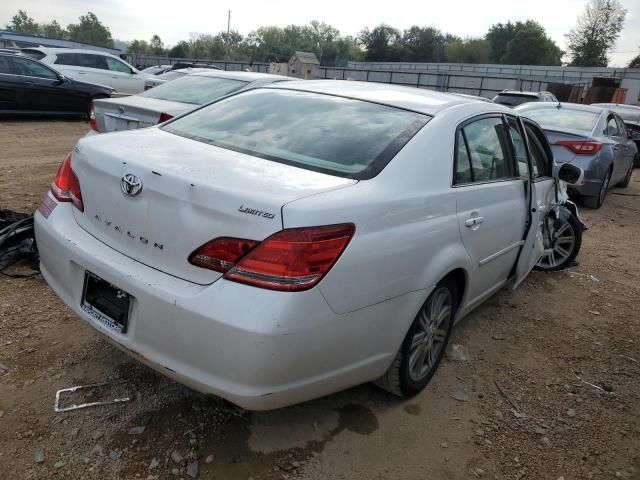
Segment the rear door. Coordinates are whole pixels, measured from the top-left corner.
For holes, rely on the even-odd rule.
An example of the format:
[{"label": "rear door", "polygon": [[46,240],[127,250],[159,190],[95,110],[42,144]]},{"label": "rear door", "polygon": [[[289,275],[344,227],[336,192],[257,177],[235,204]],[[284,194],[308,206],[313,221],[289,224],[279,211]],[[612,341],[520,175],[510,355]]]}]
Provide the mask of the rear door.
[{"label": "rear door", "polygon": [[25,86],[24,77],[15,74],[12,68],[11,60],[9,56],[0,56],[0,111],[6,111],[23,110],[27,109],[27,96]]},{"label": "rear door", "polygon": [[471,259],[474,268],[469,287],[470,303],[477,304],[504,284],[509,277],[518,258],[520,249],[524,243],[523,237],[526,225],[527,211],[527,193],[525,182],[520,177],[514,160],[507,122],[501,114],[473,118],[460,125],[457,132],[454,184],[456,191],[457,213],[462,240]]},{"label": "rear door", "polygon": [[607,121],[605,133],[611,143],[611,145],[613,152],[613,167],[611,179],[611,185],[615,185],[619,181],[624,178],[627,172],[627,165],[625,148],[627,139],[622,137],[623,131],[621,133],[615,114],[611,113],[607,116]]},{"label": "rear door", "polygon": [[75,53],[75,59],[78,75],[76,78],[81,81],[96,84],[108,86],[112,86],[111,74],[110,74],[104,55],[85,53]]},{"label": "rear door", "polygon": [[628,171],[632,167],[636,152],[637,151],[633,140],[629,138],[628,130],[624,122],[620,116],[614,113],[614,117],[616,120],[620,134],[620,149],[622,150],[624,158],[624,162],[621,169],[621,179],[625,178]]}]

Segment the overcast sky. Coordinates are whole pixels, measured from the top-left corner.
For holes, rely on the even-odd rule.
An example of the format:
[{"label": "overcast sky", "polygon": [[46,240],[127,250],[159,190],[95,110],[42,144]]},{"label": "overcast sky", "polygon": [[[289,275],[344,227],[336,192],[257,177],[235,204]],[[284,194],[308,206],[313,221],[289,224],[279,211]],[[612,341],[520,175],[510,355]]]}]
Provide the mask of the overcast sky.
[{"label": "overcast sky", "polygon": [[[326,0],[311,2],[288,0],[169,0],[0,0],[0,28],[4,26],[20,8],[41,23],[55,19],[63,26],[76,21],[79,15],[92,11],[109,27],[114,38],[127,41],[137,38],[148,39],[157,32],[166,44],[173,44],[182,39],[188,39],[191,33],[216,33],[227,28],[227,11],[231,9],[231,27],[244,35],[264,25],[305,24],[314,19],[326,22],[339,29],[343,35],[356,35],[364,26],[373,27],[383,22],[402,29],[415,24],[430,26],[464,37],[484,35],[492,23],[520,20],[534,19],[543,25],[551,37],[565,50],[566,45],[564,35],[574,25],[578,13],[583,10],[586,0],[483,0],[436,1],[432,0],[392,0],[382,1]],[[610,54],[611,66],[625,66],[640,50],[640,0],[621,0],[628,11],[625,25],[620,38]]]}]

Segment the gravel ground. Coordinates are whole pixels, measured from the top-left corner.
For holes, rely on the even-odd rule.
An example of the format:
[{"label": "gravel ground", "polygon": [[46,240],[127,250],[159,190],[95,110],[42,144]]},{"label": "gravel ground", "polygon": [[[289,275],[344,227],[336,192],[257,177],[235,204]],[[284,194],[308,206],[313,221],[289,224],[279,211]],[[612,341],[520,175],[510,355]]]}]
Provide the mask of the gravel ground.
[{"label": "gravel ground", "polygon": [[[527,479],[640,478],[640,317],[637,304],[640,291],[640,176],[637,171],[628,190],[613,189],[602,210],[581,212],[588,227],[576,268],[553,274],[533,273],[517,291],[504,290],[458,325],[452,341],[467,348],[468,360],[446,359],[428,389],[416,398],[401,402],[368,384],[308,403],[272,412],[245,412],[220,399],[204,396],[162,377],[123,354],[73,315],[57,298],[39,276],[32,279],[0,279],[0,478],[73,479],[141,478],[146,479],[210,478],[225,479],[449,479],[466,478]],[[86,122],[14,122],[0,122],[0,208],[34,211],[64,156],[87,130]],[[57,389],[100,382],[111,382],[102,395],[131,397],[129,402],[55,414],[52,405]],[[84,401],[79,395],[68,400]]]}]

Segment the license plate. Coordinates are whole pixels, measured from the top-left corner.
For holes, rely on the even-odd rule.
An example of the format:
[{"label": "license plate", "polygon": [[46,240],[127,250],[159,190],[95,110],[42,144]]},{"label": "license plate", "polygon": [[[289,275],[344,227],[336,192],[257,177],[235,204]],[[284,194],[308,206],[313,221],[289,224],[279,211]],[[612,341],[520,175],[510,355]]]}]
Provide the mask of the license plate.
[{"label": "license plate", "polygon": [[102,279],[93,273],[86,271],[85,276],[81,307],[85,312],[95,320],[112,330],[118,333],[124,334],[127,330],[130,301],[130,295],[112,284]]}]

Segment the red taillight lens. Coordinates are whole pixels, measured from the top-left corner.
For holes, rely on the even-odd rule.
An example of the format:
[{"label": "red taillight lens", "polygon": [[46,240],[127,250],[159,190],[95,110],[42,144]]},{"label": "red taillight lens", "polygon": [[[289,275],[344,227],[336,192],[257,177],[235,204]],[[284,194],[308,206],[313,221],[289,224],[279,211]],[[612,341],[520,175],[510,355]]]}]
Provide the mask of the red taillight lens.
[{"label": "red taillight lens", "polygon": [[173,118],[173,116],[163,112],[160,116],[158,122],[159,124],[169,120]]},{"label": "red taillight lens", "polygon": [[98,129],[95,112],[95,101],[92,101],[91,103],[89,119],[89,125],[92,130],[97,131],[98,131]]},{"label": "red taillight lens", "polygon": [[223,278],[263,288],[285,291],[300,291],[310,289],[319,282],[335,263],[347,246],[355,232],[355,227],[352,223],[326,226],[289,229],[278,232],[262,242],[225,274]]},{"label": "red taillight lens", "polygon": [[602,147],[602,143],[594,141],[557,141],[556,145],[564,146],[576,154],[594,154],[600,151]]},{"label": "red taillight lens", "polygon": [[231,268],[243,257],[253,249],[259,242],[250,240],[226,237],[221,237],[204,244],[192,253],[189,258],[189,262],[193,265],[221,272],[226,272]]},{"label": "red taillight lens", "polygon": [[56,175],[51,185],[51,192],[56,199],[61,202],[72,202],[73,205],[81,211],[84,211],[81,191],[78,179],[71,167],[72,154],[68,153],[58,170]]}]

